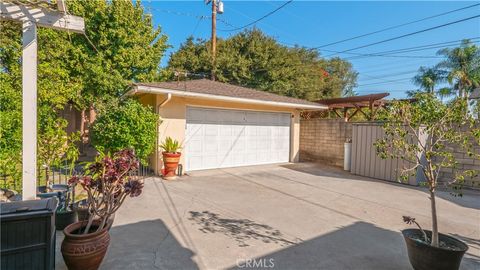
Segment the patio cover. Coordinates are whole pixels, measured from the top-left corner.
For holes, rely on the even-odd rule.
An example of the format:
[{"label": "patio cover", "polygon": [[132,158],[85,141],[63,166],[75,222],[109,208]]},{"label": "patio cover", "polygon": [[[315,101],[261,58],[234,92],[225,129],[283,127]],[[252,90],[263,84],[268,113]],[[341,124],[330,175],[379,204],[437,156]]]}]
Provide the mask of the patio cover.
[{"label": "patio cover", "polygon": [[[384,106],[387,102],[384,98],[390,95],[387,93],[379,93],[377,94],[372,94],[366,95],[336,98],[324,99],[318,100],[315,102],[325,105],[339,117],[344,119],[346,122],[348,121],[359,112],[363,114],[369,121],[374,120],[376,113],[380,107]],[[368,112],[363,111],[365,108],[369,108]]]}]

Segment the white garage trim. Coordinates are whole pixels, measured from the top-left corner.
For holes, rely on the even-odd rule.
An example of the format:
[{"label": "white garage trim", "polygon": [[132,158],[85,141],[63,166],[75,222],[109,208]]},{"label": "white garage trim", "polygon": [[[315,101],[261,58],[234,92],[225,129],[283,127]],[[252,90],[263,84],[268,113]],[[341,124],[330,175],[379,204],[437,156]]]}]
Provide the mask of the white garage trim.
[{"label": "white garage trim", "polygon": [[185,170],[187,171],[218,168],[289,162],[290,157],[291,119],[291,113],[228,109],[219,109],[187,106],[186,110],[185,145]]},{"label": "white garage trim", "polygon": [[245,98],[224,96],[220,95],[207,94],[194,92],[175,90],[139,85],[134,85],[133,89],[127,92],[126,95],[132,95],[138,93],[163,94],[171,94],[175,96],[184,97],[193,97],[202,99],[206,99],[222,101],[239,102],[249,104],[269,105],[272,106],[288,108],[293,108],[307,110],[321,110],[328,109],[328,106],[322,105],[320,104],[316,105],[312,105],[296,103],[292,103],[272,101],[261,100]]}]

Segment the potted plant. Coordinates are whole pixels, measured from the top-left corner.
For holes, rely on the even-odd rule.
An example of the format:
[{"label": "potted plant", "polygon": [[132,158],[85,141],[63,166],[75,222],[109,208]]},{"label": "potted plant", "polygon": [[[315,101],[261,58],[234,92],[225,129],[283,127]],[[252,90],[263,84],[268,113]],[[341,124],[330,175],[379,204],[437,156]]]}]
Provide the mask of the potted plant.
[{"label": "potted plant", "polygon": [[163,178],[168,180],[172,180],[176,178],[176,172],[180,158],[181,154],[179,151],[181,148],[180,143],[176,140],[172,139],[171,137],[167,137],[164,141],[159,147],[164,151],[162,152],[165,171]]},{"label": "potted plant", "polygon": [[55,216],[55,225],[57,230],[63,230],[65,227],[78,221],[78,216],[76,212],[72,209],[71,201],[72,193],[70,189],[65,193],[61,193],[60,191],[56,198],[59,198],[59,205],[57,208]]},{"label": "potted plant", "polygon": [[[462,184],[467,177],[474,177],[478,172],[460,168],[452,149],[461,150],[473,159],[480,159],[480,154],[477,150],[480,144],[480,133],[479,124],[468,111],[467,99],[457,98],[447,104],[443,103],[432,94],[416,94],[414,102],[404,101],[397,101],[392,103],[385,114],[384,137],[375,143],[377,154],[382,158],[401,158],[411,165],[402,170],[402,179],[406,181],[409,176],[421,176],[424,180],[421,184],[427,186],[430,201],[432,230],[414,229],[402,230],[407,247],[409,259],[414,269],[420,270],[425,269],[458,269],[462,258],[468,248],[466,244],[450,236],[439,234],[438,229],[436,201],[436,191],[443,185],[454,189],[454,195],[461,195],[460,190]],[[452,178],[445,182],[440,182],[439,178],[445,170],[454,172]],[[414,218],[404,217],[405,223],[418,225]]]},{"label": "potted plant", "polygon": [[134,150],[122,150],[110,156],[98,157],[96,161],[87,165],[83,174],[79,176],[74,176],[69,180],[69,184],[80,184],[87,194],[87,198],[88,220],[75,223],[68,226],[64,229],[65,238],[62,243],[61,251],[66,264],[70,270],[81,269],[97,269],[101,263],[109,245],[110,239],[108,229],[111,225],[110,218],[119,208],[128,196],[135,197],[140,195],[143,187],[143,183],[130,177],[133,171],[137,170],[139,163],[133,151]]}]

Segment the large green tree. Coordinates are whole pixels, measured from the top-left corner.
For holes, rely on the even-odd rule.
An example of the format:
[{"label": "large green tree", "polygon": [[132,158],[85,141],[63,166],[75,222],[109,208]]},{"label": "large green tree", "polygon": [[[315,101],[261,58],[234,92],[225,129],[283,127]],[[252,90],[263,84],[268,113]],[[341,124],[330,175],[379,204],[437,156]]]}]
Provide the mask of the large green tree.
[{"label": "large green tree", "polygon": [[[282,95],[312,100],[328,97],[340,96],[351,91],[356,84],[357,73],[353,70],[351,64],[339,58],[323,59],[317,51],[299,47],[292,48],[281,45],[273,38],[266,35],[257,29],[243,31],[226,39],[218,39],[217,44],[217,54],[214,72],[217,80],[259,89]],[[212,62],[209,41],[199,39],[195,41],[191,36],[181,46],[179,50],[171,55],[168,66],[169,70],[190,72],[194,75],[209,75],[212,69]]]},{"label": "large green tree", "polygon": [[72,50],[69,59],[69,70],[83,81],[82,93],[77,102],[86,106],[96,102],[100,98],[118,97],[125,93],[131,81],[152,81],[158,79],[160,62],[168,46],[166,35],[162,34],[160,27],[154,28],[151,15],[145,13],[140,1],[133,2],[128,0],[114,1],[96,1],[74,0],[67,2],[71,13],[85,18],[86,36],[71,34],[67,37],[71,40]]},{"label": "large green tree", "polygon": [[[127,0],[108,1],[104,0],[91,1],[85,0],[72,0],[67,2],[69,13],[85,18],[86,36],[73,33],[38,27],[38,96],[39,108],[47,107],[58,112],[69,103],[83,111],[106,101],[122,97],[131,82],[157,80],[160,73],[159,65],[167,47],[167,38],[161,31],[160,27],[154,27],[151,16],[145,13],[140,1],[134,2]],[[18,168],[21,154],[21,42],[21,25],[13,22],[1,21],[0,26],[0,168],[0,174],[14,174],[11,170],[2,168]],[[42,133],[43,128],[39,126],[39,132]],[[39,124],[45,121],[39,120]],[[53,122],[63,121],[59,119]]]},{"label": "large green tree", "polygon": [[[159,75],[159,65],[167,47],[167,38],[161,31],[160,27],[154,28],[151,16],[145,13],[140,1],[133,3],[127,0],[109,1],[105,0],[99,1],[73,0],[67,2],[69,13],[83,17],[85,21],[86,35],[72,33],[43,28],[38,28],[38,56],[39,60],[38,73],[38,82],[39,102],[48,104],[57,108],[62,108],[68,102],[72,102],[79,108],[88,108],[96,102],[123,95],[132,81],[148,81],[157,80]],[[10,22],[2,21],[0,25],[2,34],[0,38],[0,68],[3,86],[7,84],[16,91],[17,95],[21,95],[21,66],[20,60],[21,54],[21,25]]]}]

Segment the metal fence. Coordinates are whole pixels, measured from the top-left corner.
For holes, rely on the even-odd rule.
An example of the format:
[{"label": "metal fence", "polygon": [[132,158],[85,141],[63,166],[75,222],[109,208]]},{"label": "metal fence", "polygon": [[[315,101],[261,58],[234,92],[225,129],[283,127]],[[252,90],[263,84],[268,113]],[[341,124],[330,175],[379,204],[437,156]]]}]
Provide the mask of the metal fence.
[{"label": "metal fence", "polygon": [[[354,123],[352,128],[352,142],[351,165],[351,173],[358,175],[385,180],[399,182],[401,170],[411,166],[408,162],[401,159],[381,159],[377,154],[374,145],[376,141],[384,136],[384,131],[381,123],[375,122],[367,122],[363,123]],[[407,183],[414,185],[418,184],[416,177],[410,177]]]},{"label": "metal fence", "polygon": [[[50,168],[48,171],[47,168],[39,168],[37,171],[37,186],[45,186],[47,181],[47,173],[50,184],[67,184],[72,175],[82,171],[83,165],[78,163],[72,170],[70,166],[66,161],[60,166],[55,166]],[[9,175],[0,175],[0,188],[9,189],[14,190],[20,193],[22,189],[22,184],[21,175],[16,177]],[[148,165],[144,165],[140,164],[139,168],[135,171],[130,173],[130,176],[136,179],[141,179],[149,177],[153,175],[153,172]]]}]

